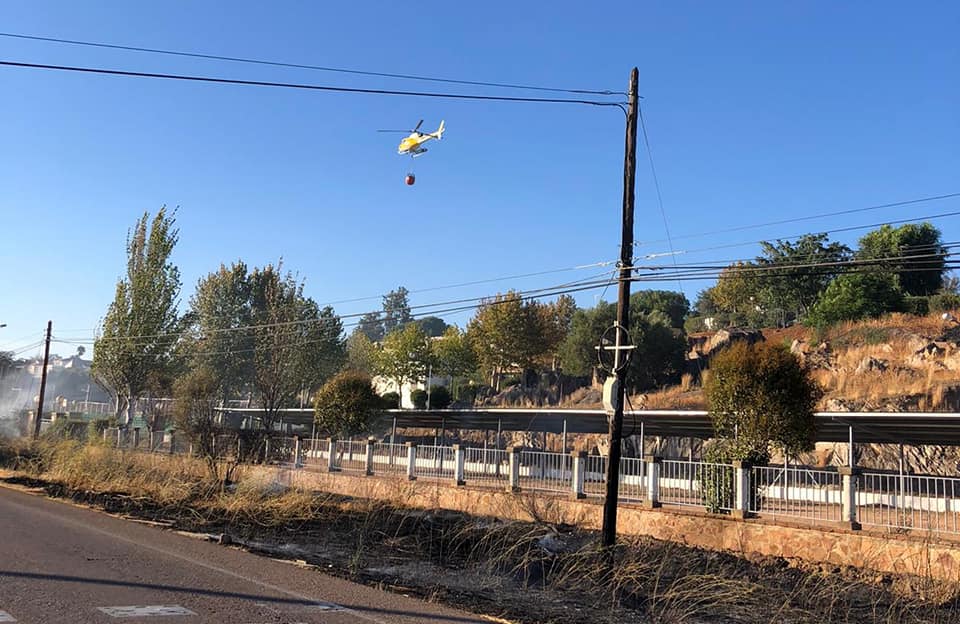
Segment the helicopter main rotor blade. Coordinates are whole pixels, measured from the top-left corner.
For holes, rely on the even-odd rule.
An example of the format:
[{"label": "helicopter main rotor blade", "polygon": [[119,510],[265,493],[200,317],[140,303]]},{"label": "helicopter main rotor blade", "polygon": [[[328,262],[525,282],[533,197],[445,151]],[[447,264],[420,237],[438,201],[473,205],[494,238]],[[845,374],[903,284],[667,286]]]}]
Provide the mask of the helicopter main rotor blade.
[{"label": "helicopter main rotor blade", "polygon": [[415,127],[413,131],[411,132],[418,132],[424,120],[422,118]]},{"label": "helicopter main rotor blade", "polygon": [[407,130],[397,130],[379,129],[381,130],[376,130],[376,132],[385,133],[410,133],[413,131]]}]

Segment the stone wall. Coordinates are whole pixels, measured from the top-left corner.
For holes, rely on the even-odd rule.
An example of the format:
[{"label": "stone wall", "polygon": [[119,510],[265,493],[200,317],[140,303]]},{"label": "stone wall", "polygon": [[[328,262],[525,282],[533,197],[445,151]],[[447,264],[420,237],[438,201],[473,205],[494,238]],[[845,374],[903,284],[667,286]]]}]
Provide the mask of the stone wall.
[{"label": "stone wall", "polygon": [[[775,524],[756,518],[746,520],[668,507],[650,510],[635,506],[621,506],[618,512],[618,527],[621,534],[646,536],[710,550],[727,551],[748,557],[752,555],[773,556],[839,566],[849,566],[891,573],[920,575],[960,583],[960,543],[918,535],[906,535],[831,527]],[[600,529],[603,508],[600,502],[525,492],[514,493],[491,489],[452,486],[445,483],[360,475],[257,467],[250,476],[268,481],[343,495],[392,501],[417,508],[439,508],[519,520],[537,519],[548,522],[573,524],[587,529]]]}]

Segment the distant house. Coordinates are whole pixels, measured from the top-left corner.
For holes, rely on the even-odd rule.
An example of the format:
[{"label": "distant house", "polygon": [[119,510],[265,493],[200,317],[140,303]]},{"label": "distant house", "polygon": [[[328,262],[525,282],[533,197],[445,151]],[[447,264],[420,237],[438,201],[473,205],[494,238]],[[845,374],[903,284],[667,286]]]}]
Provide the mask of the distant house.
[{"label": "distant house", "polygon": [[[427,380],[415,383],[405,383],[399,390],[402,408],[411,409],[415,407],[410,397],[411,393],[418,389],[426,391],[428,385]],[[391,392],[398,392],[397,385],[395,380],[381,376],[375,376],[372,380],[374,388],[378,395],[382,395]],[[429,386],[441,386],[449,388],[452,382],[452,378],[448,376],[433,376],[429,378]]]}]

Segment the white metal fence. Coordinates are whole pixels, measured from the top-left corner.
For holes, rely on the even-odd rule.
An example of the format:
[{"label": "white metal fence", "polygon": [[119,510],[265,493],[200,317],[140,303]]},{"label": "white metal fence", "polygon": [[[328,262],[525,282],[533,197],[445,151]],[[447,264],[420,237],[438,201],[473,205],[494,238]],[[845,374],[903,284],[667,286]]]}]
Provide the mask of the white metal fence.
[{"label": "white metal fence", "polygon": [[[644,502],[652,492],[658,497],[652,502],[698,508],[723,513],[735,510],[739,487],[749,487],[741,499],[742,511],[770,518],[786,518],[825,523],[854,519],[862,525],[895,530],[960,535],[960,478],[952,477],[872,472],[843,477],[838,471],[791,466],[755,466],[742,473],[729,464],[667,460],[654,465],[639,458],[621,457],[619,469],[619,497],[626,504]],[[247,439],[234,432],[216,435],[214,454],[223,459],[294,464],[300,451],[299,464],[314,470],[336,470],[405,476],[411,472],[416,478],[453,481],[456,477],[471,485],[600,498],[605,492],[607,457],[592,455],[578,458],[582,478],[577,485],[574,479],[575,460],[570,454],[528,450],[509,451],[486,448],[461,448],[462,474],[457,474],[458,457],[453,447],[429,445],[409,447],[403,444],[372,442],[372,463],[367,459],[368,440],[340,440],[333,442],[334,456],[330,462],[330,440],[281,437]],[[102,439],[110,445],[153,453],[188,453],[194,450],[185,435],[157,432],[136,434],[131,430],[105,429]],[[844,494],[845,478],[856,492],[854,510],[845,509]],[[658,479],[653,489],[649,480],[656,474]]]},{"label": "white metal fence", "polygon": [[752,470],[752,493],[749,511],[766,516],[787,516],[819,521],[840,521],[842,516],[842,483],[840,473],[833,471],[817,470],[800,467],[766,466],[754,466]]},{"label": "white metal fence", "polygon": [[463,450],[465,454],[464,465],[464,472],[465,482],[501,486],[509,481],[509,456],[507,451],[497,449],[467,448]]},{"label": "white metal fence", "polygon": [[866,472],[861,474],[857,495],[857,517],[860,524],[900,529],[908,529],[939,533],[960,534],[960,478]]},{"label": "white metal fence", "polygon": [[567,454],[533,451],[520,451],[519,456],[519,480],[521,488],[533,490],[559,492],[572,492],[572,457]]},{"label": "white metal fence", "polygon": [[337,440],[335,443],[336,449],[334,466],[339,469],[345,471],[365,472],[367,468],[366,460],[367,444],[367,440]]},{"label": "white metal fence", "polygon": [[734,505],[734,471],[732,465],[715,463],[674,460],[662,460],[659,484],[659,496],[662,503],[688,506],[705,507],[712,511],[730,511]]},{"label": "white metal fence", "polygon": [[416,456],[414,474],[417,478],[453,479],[455,470],[454,455],[452,447],[426,445],[416,447]]}]

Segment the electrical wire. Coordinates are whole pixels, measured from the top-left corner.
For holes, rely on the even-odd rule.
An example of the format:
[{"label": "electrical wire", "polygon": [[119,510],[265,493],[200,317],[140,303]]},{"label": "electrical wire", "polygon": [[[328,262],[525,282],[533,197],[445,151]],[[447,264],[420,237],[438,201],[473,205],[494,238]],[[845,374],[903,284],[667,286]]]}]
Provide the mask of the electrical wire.
[{"label": "electrical wire", "polygon": [[0,66],[117,76],[160,79],[222,84],[297,89],[330,92],[386,95],[465,100],[557,104],[571,104],[622,108],[622,102],[561,98],[549,98],[430,92],[361,88],[325,85],[237,79],[217,77],[120,70],[100,68],[46,64],[0,60]]},{"label": "electrical wire", "polygon": [[609,90],[573,89],[506,83],[465,80],[405,74],[370,71],[258,59],[221,55],[105,43],[12,33],[0,32],[0,37],[89,47],[212,60],[290,68],[376,77],[498,88],[601,96],[624,95],[627,93]]},{"label": "electrical wire", "polygon": [[[866,207],[829,212],[763,223],[752,224],[704,232],[674,236],[673,240],[694,238],[734,232],[792,223],[878,210],[886,208],[898,207],[956,198],[960,197],[960,192],[941,195],[931,196],[883,204]],[[669,238],[646,241],[637,241],[635,245],[646,245],[663,242],[669,242]]]},{"label": "electrical wire", "polygon": [[[514,299],[487,300],[471,305],[467,305],[415,315],[411,315],[414,320],[435,314],[447,314],[456,312],[473,310],[485,306],[499,305],[517,301],[527,301],[576,292],[601,288],[605,282],[592,283],[534,295],[522,295]],[[286,349],[327,341],[328,337],[302,341],[295,341],[284,344],[270,346],[268,349]],[[224,355],[255,352],[261,349],[253,348],[204,353],[205,356],[214,355]],[[55,337],[52,341],[58,343],[76,345],[86,345],[93,344],[96,339],[90,340],[71,340]],[[178,358],[185,358],[192,357],[192,354],[171,354],[167,357]],[[359,325],[359,322],[343,324],[343,330]],[[129,354],[142,354],[127,348],[120,351]],[[131,348],[143,345],[124,345]],[[178,334],[177,336],[183,336],[186,334]],[[129,338],[138,338],[136,335]]]},{"label": "electrical wire", "polygon": [[[817,234],[830,234],[875,228],[888,225],[911,223],[960,215],[960,211],[949,212],[895,220],[891,220],[869,224],[830,229],[817,232]],[[771,240],[763,240],[733,243],[673,252],[679,255],[691,254],[705,251],[710,251],[733,248],[765,243]],[[811,234],[805,233],[772,239],[780,242],[798,239]],[[648,254],[654,256],[663,254]]]}]

